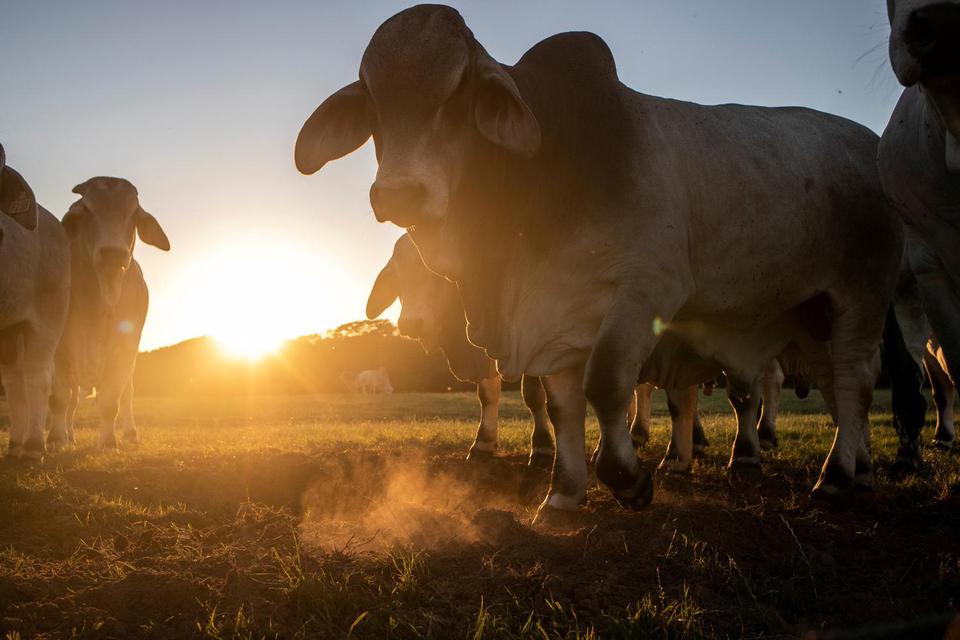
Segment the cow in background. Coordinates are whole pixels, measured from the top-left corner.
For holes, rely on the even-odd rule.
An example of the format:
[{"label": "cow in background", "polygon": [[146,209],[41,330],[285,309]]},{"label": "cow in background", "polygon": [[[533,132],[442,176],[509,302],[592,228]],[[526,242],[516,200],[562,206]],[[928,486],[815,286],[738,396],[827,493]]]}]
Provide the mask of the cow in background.
[{"label": "cow in background", "polygon": [[56,372],[50,401],[51,423],[47,444],[54,450],[75,442],[74,417],[79,401],[95,390],[100,422],[99,447],[114,451],[118,447],[117,428],[126,442],[136,444],[139,440],[133,413],[133,377],[141,335],[148,309],[149,295],[142,271],[133,255],[136,239],[167,252],[170,248],[169,240],[156,218],[141,207],[137,189],[126,179],[111,177],[94,177],[76,186],[72,191],[81,198],[73,203],[61,221],[70,239],[72,279],[67,323],[56,355]]}]

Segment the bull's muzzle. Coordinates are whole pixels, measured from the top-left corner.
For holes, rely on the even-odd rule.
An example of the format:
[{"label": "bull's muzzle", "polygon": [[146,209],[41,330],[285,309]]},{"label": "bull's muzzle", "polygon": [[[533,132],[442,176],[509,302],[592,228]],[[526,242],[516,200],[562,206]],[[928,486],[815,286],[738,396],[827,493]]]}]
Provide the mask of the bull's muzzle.
[{"label": "bull's muzzle", "polygon": [[412,179],[398,179],[384,180],[378,179],[372,186],[370,190],[370,201],[376,217],[379,222],[391,222],[401,227],[406,227],[414,225],[423,218],[423,209],[427,199],[427,188],[423,183]]},{"label": "bull's muzzle", "polygon": [[960,2],[939,2],[925,5],[914,10],[908,17],[902,38],[911,56],[920,66],[922,75],[927,78],[960,72]]}]

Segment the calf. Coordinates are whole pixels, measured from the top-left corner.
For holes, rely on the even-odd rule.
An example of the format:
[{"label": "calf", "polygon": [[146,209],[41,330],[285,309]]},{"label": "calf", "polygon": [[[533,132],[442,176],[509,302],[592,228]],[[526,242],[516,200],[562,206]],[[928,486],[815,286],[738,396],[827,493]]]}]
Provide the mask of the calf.
[{"label": "calf", "polygon": [[137,443],[138,437],[132,411],[134,370],[140,339],[148,308],[148,291],[140,266],[132,257],[137,236],[146,243],[165,251],[170,248],[168,239],[157,220],[140,206],[136,188],[124,178],[95,177],[75,187],[72,191],[80,196],[64,216],[62,222],[70,238],[72,278],[67,324],[57,352],[51,407],[52,417],[48,443],[51,448],[61,448],[75,442],[73,423],[77,405],[91,390],[95,390],[100,418],[99,446],[104,449],[117,449],[117,423],[126,442]]},{"label": "calf", "polygon": [[0,373],[10,412],[10,425],[7,457],[40,460],[44,454],[43,435],[54,368],[54,356],[64,328],[70,291],[70,249],[66,234],[56,218],[37,203],[31,188],[20,174],[7,164],[4,150],[0,145]]},{"label": "calf", "polygon": [[[377,318],[398,298],[401,302],[401,313],[397,324],[402,336],[417,339],[428,354],[438,347],[447,360],[450,371],[458,380],[475,382],[481,409],[481,419],[475,439],[466,458],[472,459],[493,454],[498,446],[498,412],[502,381],[496,370],[495,362],[486,356],[482,350],[469,343],[466,336],[466,322],[456,286],[426,269],[410,236],[405,234],[396,241],[391,258],[378,275],[368,299],[366,310],[369,319]],[[554,445],[548,422],[545,392],[539,378],[524,376],[522,382],[522,396],[533,418],[529,464],[539,466],[551,463],[554,456]]]}]

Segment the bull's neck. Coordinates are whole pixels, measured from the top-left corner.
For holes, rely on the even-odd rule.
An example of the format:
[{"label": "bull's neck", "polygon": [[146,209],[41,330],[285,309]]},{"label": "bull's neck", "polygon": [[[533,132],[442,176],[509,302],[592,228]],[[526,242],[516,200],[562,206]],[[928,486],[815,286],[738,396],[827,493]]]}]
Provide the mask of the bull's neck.
[{"label": "bull's neck", "polygon": [[101,318],[107,316],[110,310],[103,300],[93,262],[88,253],[75,240],[71,247],[71,289],[70,306],[72,311],[79,314],[88,319]]}]

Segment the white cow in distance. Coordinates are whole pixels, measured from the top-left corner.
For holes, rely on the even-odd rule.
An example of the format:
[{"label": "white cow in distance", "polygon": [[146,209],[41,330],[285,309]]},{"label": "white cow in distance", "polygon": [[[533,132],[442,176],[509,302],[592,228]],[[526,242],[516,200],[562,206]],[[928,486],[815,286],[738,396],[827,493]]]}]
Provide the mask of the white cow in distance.
[{"label": "white cow in distance", "polygon": [[393,388],[387,371],[385,367],[380,367],[376,369],[364,370],[352,375],[345,373],[341,375],[341,380],[346,384],[349,391],[354,393],[371,394],[393,394]]}]

